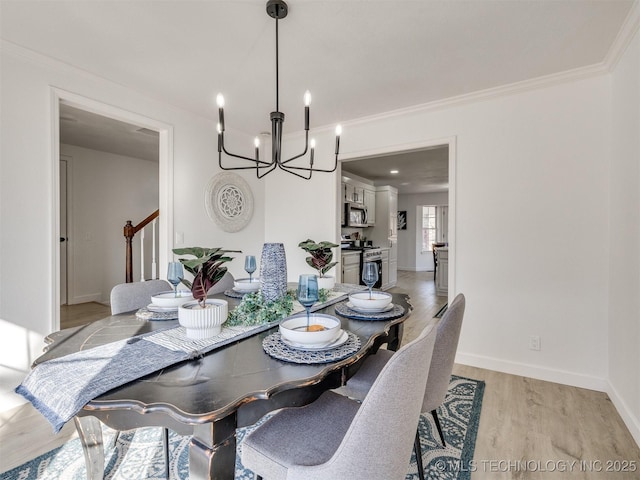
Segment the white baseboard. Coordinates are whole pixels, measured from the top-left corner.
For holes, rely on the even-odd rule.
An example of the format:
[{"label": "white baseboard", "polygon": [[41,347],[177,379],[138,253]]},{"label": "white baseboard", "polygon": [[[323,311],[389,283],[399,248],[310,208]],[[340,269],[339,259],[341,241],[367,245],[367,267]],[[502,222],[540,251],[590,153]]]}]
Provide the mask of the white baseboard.
[{"label": "white baseboard", "polygon": [[404,267],[398,266],[398,271],[403,271],[422,272],[433,272],[432,268],[430,271],[428,268]]},{"label": "white baseboard", "polygon": [[92,302],[97,302],[102,303],[102,294],[100,293],[93,293],[95,294],[91,294],[73,297],[73,299],[68,303],[69,305],[85,303]]},{"label": "white baseboard", "polygon": [[583,388],[604,392],[607,392],[609,387],[608,382],[605,378],[562,370],[522,363],[491,357],[473,354],[458,352],[456,356],[456,363],[497,371],[510,374],[533,378],[546,381]]},{"label": "white baseboard", "polygon": [[612,402],[634,439],[637,445],[640,447],[640,421],[634,414],[615,388],[610,382],[607,382],[608,385],[607,392]]}]

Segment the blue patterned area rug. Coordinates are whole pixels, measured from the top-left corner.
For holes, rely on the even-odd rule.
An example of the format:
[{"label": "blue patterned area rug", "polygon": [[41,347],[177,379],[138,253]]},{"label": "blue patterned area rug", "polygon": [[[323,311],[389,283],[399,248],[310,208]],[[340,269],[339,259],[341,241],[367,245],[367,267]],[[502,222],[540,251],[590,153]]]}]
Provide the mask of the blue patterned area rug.
[{"label": "blue patterned area rug", "polygon": [[[453,375],[444,404],[437,410],[447,445],[443,449],[431,414],[421,415],[419,427],[423,453],[423,461],[426,477],[432,480],[470,480],[470,462],[473,458],[485,384],[483,382]],[[115,431],[105,428],[105,480],[164,479],[164,466],[160,428],[146,428],[120,433],[116,446],[112,446]],[[79,440],[75,438],[62,446],[16,468],[0,475],[1,480],[86,480],[85,460]],[[188,469],[188,449],[190,437],[184,437],[171,432],[170,441],[170,466],[172,479],[188,480],[189,476]],[[235,480],[254,480],[254,475],[237,460]],[[419,480],[413,452],[405,480]],[[267,418],[263,418],[257,425],[237,430],[239,448],[244,437]]]}]

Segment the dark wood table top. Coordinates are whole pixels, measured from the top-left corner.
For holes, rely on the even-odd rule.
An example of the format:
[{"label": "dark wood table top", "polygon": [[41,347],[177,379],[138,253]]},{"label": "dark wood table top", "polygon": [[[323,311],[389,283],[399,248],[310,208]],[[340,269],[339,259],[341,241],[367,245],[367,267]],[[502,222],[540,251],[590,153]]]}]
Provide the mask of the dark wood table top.
[{"label": "dark wood table top", "polygon": [[[394,293],[393,302],[405,307],[405,316],[391,321],[370,321],[350,320],[335,314],[333,304],[318,312],[334,315],[342,321],[342,328],[359,336],[362,346],[356,354],[342,361],[318,365],[302,365],[284,362],[270,357],[262,349],[262,339],[277,330],[277,326],[271,329],[213,351],[203,357],[179,363],[105,393],[87,404],[79,415],[92,415],[114,428],[121,429],[157,425],[166,426],[184,434],[192,433],[193,426],[214,422],[239,410],[246,404],[268,399],[320,383],[328,376],[340,371],[343,381],[354,373],[350,368],[358,369],[362,359],[388,340],[399,342],[402,332],[402,324],[411,311],[408,295]],[[45,354],[38,358],[35,364],[92,347],[144,333],[177,325],[177,321],[141,321],[131,313],[111,316],[87,325],[53,333],[47,339],[50,343]],[[251,423],[260,412],[254,405],[250,417],[244,420],[239,416],[238,425]],[[229,302],[230,309],[240,302],[236,299],[220,296]],[[129,411],[131,415],[112,415],[116,412]],[[273,405],[265,405],[264,411],[273,410]],[[392,330],[393,337],[387,337]]]}]

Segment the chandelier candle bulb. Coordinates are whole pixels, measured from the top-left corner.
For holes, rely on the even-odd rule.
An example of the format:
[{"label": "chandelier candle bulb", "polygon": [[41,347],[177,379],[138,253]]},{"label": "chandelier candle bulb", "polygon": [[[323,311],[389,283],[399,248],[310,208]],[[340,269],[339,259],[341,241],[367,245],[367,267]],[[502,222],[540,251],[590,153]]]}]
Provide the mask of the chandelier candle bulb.
[{"label": "chandelier candle bulb", "polygon": [[342,132],[342,128],[341,125],[337,125],[335,131],[336,136],[335,155],[337,156],[339,152],[339,148],[340,138]]},{"label": "chandelier candle bulb", "polygon": [[307,90],[304,95],[304,103],[306,107],[309,107],[311,102],[311,97],[312,99],[310,92]]},{"label": "chandelier candle bulb", "polygon": [[219,108],[218,107],[219,113],[219,131],[224,131],[224,109],[223,111],[224,103],[224,99],[223,94],[219,93],[216,98],[216,102]]},{"label": "chandelier candle bulb", "polygon": [[314,162],[314,158],[315,148],[316,144],[315,139],[312,138],[310,142],[310,166],[312,167]]},{"label": "chandelier candle bulb", "polygon": [[259,151],[260,141],[258,137],[255,137],[254,140],[255,152],[255,156],[256,160],[259,160]]}]

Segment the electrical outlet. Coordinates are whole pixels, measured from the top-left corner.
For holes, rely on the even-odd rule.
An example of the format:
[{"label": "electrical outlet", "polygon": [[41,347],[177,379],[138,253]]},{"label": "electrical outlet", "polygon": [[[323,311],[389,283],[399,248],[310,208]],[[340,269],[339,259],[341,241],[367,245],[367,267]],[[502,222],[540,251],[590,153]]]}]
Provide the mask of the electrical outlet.
[{"label": "electrical outlet", "polygon": [[184,233],[182,232],[176,232],[175,235],[175,244],[178,245],[182,245],[184,242]]},{"label": "electrical outlet", "polygon": [[536,351],[540,351],[541,347],[541,341],[540,336],[534,335],[535,336],[530,336],[529,341],[529,349],[532,350]]}]

